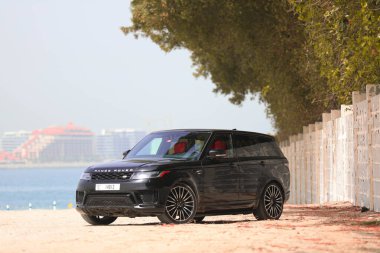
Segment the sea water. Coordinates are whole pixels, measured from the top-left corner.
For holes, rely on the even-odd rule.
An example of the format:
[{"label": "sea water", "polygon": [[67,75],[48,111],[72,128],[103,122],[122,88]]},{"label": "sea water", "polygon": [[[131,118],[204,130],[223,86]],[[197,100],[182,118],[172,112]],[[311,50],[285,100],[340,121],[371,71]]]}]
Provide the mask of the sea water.
[{"label": "sea water", "polygon": [[84,168],[14,168],[10,169],[0,169],[0,210],[7,210],[7,205],[10,210],[22,210],[29,209],[30,203],[32,209],[63,209],[71,207],[75,207],[75,193],[78,181],[81,174],[84,170]]}]

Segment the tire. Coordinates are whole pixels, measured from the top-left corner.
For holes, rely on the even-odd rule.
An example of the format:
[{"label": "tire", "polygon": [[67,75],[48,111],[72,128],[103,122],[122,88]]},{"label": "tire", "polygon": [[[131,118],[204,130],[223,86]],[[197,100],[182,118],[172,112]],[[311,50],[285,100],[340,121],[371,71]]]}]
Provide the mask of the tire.
[{"label": "tire", "polygon": [[261,196],[260,197],[259,206],[253,212],[254,215],[257,220],[262,220],[271,219],[276,220],[280,218],[282,214],[283,209],[284,199],[283,193],[279,185],[275,183],[269,183],[265,188]]},{"label": "tire", "polygon": [[205,216],[200,216],[198,217],[194,217],[194,221],[197,223],[200,223],[204,220]]},{"label": "tire", "polygon": [[81,214],[82,218],[87,222],[92,225],[108,225],[114,222],[117,218],[118,217],[102,216],[92,216],[85,214]]},{"label": "tire", "polygon": [[197,208],[197,196],[189,185],[180,183],[173,186],[170,191],[168,195],[167,200],[165,204],[165,211],[163,214],[158,216],[158,218],[161,222],[166,223],[182,224],[191,222],[194,218]]}]

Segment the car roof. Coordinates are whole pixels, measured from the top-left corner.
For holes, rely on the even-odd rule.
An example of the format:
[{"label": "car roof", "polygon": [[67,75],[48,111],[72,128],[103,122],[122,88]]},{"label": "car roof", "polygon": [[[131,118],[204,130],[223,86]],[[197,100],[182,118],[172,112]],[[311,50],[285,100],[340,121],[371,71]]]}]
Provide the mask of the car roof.
[{"label": "car roof", "polygon": [[180,131],[187,132],[209,132],[216,133],[220,132],[239,133],[252,134],[259,135],[265,137],[269,137],[274,139],[275,138],[271,135],[260,133],[256,132],[244,131],[234,129],[230,130],[232,129],[171,129],[169,130],[165,130],[155,131],[152,133],[167,132],[182,132]]}]

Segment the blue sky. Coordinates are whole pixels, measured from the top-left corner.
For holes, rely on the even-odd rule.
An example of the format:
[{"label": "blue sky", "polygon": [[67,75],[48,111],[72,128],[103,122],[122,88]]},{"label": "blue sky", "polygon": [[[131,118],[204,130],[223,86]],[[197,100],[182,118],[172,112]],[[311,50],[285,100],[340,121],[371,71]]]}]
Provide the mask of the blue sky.
[{"label": "blue sky", "polygon": [[30,130],[53,125],[62,125],[72,122],[78,125],[88,127],[96,132],[104,128],[135,128],[149,131],[172,128],[231,128],[268,133],[273,133],[272,125],[265,115],[265,106],[255,101],[246,101],[241,107],[230,104],[226,96],[213,94],[214,84],[209,80],[193,78],[192,63],[186,50],[178,50],[167,54],[160,50],[158,46],[146,39],[135,40],[132,36],[125,37],[118,27],[130,24],[130,10],[129,1],[115,0],[104,1],[88,0],[0,0],[0,132],[16,130]]}]

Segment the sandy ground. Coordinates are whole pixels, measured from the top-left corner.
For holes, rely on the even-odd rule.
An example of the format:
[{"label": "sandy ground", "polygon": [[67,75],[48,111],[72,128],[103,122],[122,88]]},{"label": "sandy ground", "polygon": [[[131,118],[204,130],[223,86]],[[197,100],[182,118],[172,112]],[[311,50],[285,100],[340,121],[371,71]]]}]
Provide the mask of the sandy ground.
[{"label": "sandy ground", "polygon": [[165,225],[160,223],[156,217],[142,218],[119,218],[114,224],[107,226],[91,226],[86,224],[75,210],[64,210],[0,211],[0,253],[21,252],[105,252],[109,253],[122,252],[380,252],[380,213],[368,212],[361,213],[359,208],[346,203],[318,206],[314,205],[302,206],[286,205],[283,215],[279,221],[256,221],[252,215],[214,216],[205,218],[204,222],[199,224],[173,225]]}]

